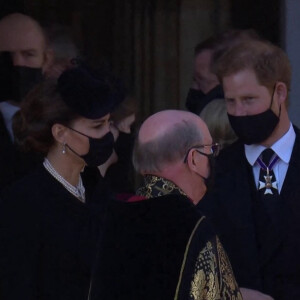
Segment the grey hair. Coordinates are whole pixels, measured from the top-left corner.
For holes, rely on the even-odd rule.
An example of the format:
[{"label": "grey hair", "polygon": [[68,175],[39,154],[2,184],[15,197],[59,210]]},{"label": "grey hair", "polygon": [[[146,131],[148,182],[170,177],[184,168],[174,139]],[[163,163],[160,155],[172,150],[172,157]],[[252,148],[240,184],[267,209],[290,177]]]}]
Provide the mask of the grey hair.
[{"label": "grey hair", "polygon": [[136,171],[141,174],[150,174],[154,172],[160,172],[165,165],[179,160],[183,162],[188,150],[197,144],[202,143],[203,137],[201,132],[194,122],[185,120],[182,121],[182,122],[175,124],[173,128],[166,134],[159,137],[152,141],[144,143],[141,143],[137,137],[136,139],[133,151],[133,164]]}]

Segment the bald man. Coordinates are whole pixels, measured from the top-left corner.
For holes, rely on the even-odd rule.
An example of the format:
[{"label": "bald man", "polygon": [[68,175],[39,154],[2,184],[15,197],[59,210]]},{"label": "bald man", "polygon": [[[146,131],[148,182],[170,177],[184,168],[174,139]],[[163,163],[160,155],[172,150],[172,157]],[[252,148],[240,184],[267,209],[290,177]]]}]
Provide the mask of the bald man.
[{"label": "bald man", "polygon": [[18,13],[14,13],[4,17],[0,21],[0,141],[1,145],[0,154],[0,163],[1,167],[0,178],[0,189],[10,183],[27,173],[32,167],[37,158],[21,154],[14,144],[14,139],[12,127],[12,120],[14,115],[19,109],[20,102],[35,85],[42,80],[42,75],[45,71],[51,59],[51,52],[47,50],[46,44],[46,40],[41,27],[35,20],[28,16]]},{"label": "bald man", "polygon": [[12,139],[11,119],[13,114],[17,111],[20,102],[34,85],[40,81],[50,59],[50,52],[46,48],[46,41],[41,26],[35,20],[28,16],[18,13],[7,15],[7,16],[0,20],[0,63],[2,64],[0,72],[2,83],[0,91],[0,100],[1,102],[0,109],[4,116],[4,121]]},{"label": "bald man", "polygon": [[194,207],[205,194],[210,171],[209,162],[218,151],[217,145],[212,144],[212,139],[204,122],[197,116],[189,112],[170,110],[157,113],[150,117],[142,124],[134,149],[134,165],[137,171],[144,176],[145,182],[136,195],[129,199],[129,203],[113,202],[108,210],[106,225],[92,282],[90,299],[165,299],[242,299],[226,256],[220,243],[207,221]]},{"label": "bald man", "polygon": [[4,17],[0,21],[0,52],[9,52],[12,58],[13,64],[15,66],[24,66],[34,68],[42,68],[44,71],[50,58],[51,53],[47,51],[46,45],[46,41],[43,30],[37,21],[26,15],[18,13],[14,13]]}]

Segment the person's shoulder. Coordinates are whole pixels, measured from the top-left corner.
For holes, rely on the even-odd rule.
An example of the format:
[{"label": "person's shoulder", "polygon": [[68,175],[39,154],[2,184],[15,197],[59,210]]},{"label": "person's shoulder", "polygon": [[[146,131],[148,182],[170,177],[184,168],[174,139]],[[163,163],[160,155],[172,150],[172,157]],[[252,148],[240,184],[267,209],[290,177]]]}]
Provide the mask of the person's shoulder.
[{"label": "person's shoulder", "polygon": [[299,127],[294,124],[293,123],[293,128],[295,132],[296,136],[296,138],[298,138],[299,140],[300,136],[300,131]]},{"label": "person's shoulder", "polygon": [[293,124],[293,128],[294,130],[296,135],[295,140],[292,151],[291,158],[289,164],[290,166],[291,164],[294,168],[299,169],[300,165],[300,129],[294,125]]},{"label": "person's shoulder", "polygon": [[238,140],[236,141],[230,145],[221,150],[219,155],[218,158],[229,157],[233,157],[237,154],[243,153],[244,149],[244,145]]},{"label": "person's shoulder", "polygon": [[239,164],[240,164],[242,158],[245,157],[245,153],[244,146],[240,141],[237,141],[232,144],[221,150],[221,151],[216,160],[217,165],[218,169],[223,168],[227,169],[225,168],[229,167],[230,169],[234,168],[234,165]]},{"label": "person's shoulder", "polygon": [[216,238],[216,233],[214,228],[210,220],[206,216],[202,215],[198,220],[195,225],[191,233],[191,248],[193,248],[198,251],[204,247],[207,243],[208,242]]},{"label": "person's shoulder", "polygon": [[177,223],[185,223],[196,224],[198,220],[202,218],[203,216],[202,212],[200,212],[188,197],[182,194],[171,193],[165,195],[147,199],[144,198],[138,199],[139,201],[122,202],[117,200],[111,202],[110,206],[116,211],[116,209],[122,213],[126,211],[129,212],[137,212],[140,214],[144,214],[148,216],[151,216],[156,219],[163,219],[176,222]]},{"label": "person's shoulder", "polygon": [[[41,198],[41,194],[43,189],[41,182],[43,175],[40,169],[35,171],[5,188],[1,191],[0,210],[0,218],[5,219],[14,218],[21,222],[22,220],[26,220],[30,222],[29,218],[35,218],[38,214],[39,209],[40,205],[38,200]],[[39,194],[39,197],[36,196]]]},{"label": "person's shoulder", "polygon": [[294,127],[295,132],[298,131],[296,132],[300,133],[300,129],[299,128],[296,124],[292,123],[293,129]]},{"label": "person's shoulder", "polygon": [[[160,197],[160,203],[161,207],[164,207],[164,210],[167,211],[167,214],[175,219],[181,219],[183,223],[190,224],[190,226],[194,226],[194,225],[202,223],[204,221],[205,217],[201,210],[198,209],[187,196],[179,194],[171,194]],[[204,223],[208,222],[206,219]]]},{"label": "person's shoulder", "polygon": [[43,190],[43,185],[45,177],[46,170],[44,170],[43,166],[39,166],[27,175],[1,190],[1,198],[4,199],[13,199],[9,201],[11,201],[14,199],[23,198],[21,199],[28,198],[33,198],[37,191],[39,191]]}]

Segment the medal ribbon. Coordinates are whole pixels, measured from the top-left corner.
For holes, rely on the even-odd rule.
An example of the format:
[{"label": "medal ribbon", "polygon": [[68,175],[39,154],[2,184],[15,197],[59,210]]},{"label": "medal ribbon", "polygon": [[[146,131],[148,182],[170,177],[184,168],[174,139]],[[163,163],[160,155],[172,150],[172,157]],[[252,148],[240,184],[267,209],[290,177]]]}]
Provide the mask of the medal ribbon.
[{"label": "medal ribbon", "polygon": [[276,163],[279,159],[278,155],[274,153],[274,154],[271,159],[270,162],[269,166],[268,166],[264,163],[260,157],[257,160],[257,162],[263,170],[268,171],[266,172],[272,171],[272,170]]}]

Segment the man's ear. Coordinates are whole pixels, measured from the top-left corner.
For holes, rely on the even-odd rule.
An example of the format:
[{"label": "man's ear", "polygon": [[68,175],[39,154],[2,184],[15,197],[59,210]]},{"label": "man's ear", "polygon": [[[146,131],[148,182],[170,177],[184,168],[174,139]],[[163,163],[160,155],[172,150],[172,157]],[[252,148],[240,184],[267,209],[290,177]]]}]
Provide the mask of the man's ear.
[{"label": "man's ear", "polygon": [[287,99],[288,93],[286,84],[282,82],[277,82],[276,87],[275,94],[276,94],[278,99],[278,103],[281,104],[288,100]]},{"label": "man's ear", "polygon": [[196,149],[191,149],[188,153],[186,163],[188,167],[191,171],[196,172],[198,171],[198,167],[197,158],[195,155],[196,151]]},{"label": "man's ear", "polygon": [[44,61],[43,66],[42,70],[43,68],[43,73],[47,73],[48,69],[54,64],[54,59],[55,57],[54,52],[51,48],[47,48],[44,53]]},{"label": "man's ear", "polygon": [[66,136],[67,128],[63,125],[56,123],[51,127],[52,134],[55,140],[59,143],[64,144],[66,140]]}]

